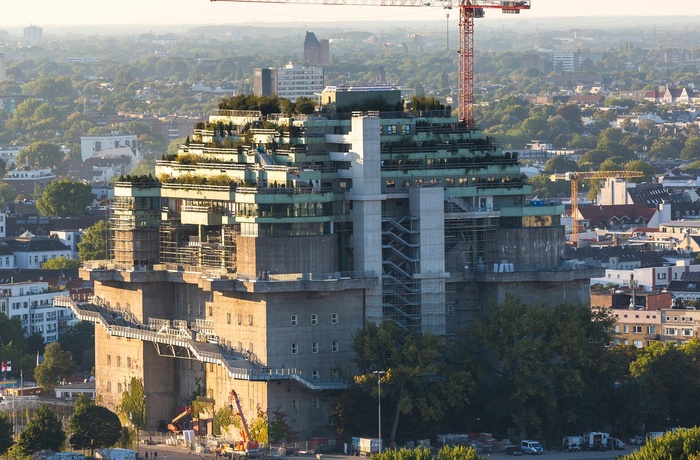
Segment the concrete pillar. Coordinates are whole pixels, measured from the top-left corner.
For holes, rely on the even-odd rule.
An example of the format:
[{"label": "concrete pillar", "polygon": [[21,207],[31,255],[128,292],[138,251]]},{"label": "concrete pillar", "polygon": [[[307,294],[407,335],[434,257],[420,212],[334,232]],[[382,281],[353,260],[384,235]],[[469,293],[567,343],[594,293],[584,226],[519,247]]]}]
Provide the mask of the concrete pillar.
[{"label": "concrete pillar", "polygon": [[[380,117],[357,116],[352,119],[351,130],[346,139],[351,145],[351,150],[348,155],[351,165],[352,184],[346,195],[346,199],[352,201],[351,219],[353,223],[353,241],[355,269],[374,272],[378,278],[382,275],[382,251],[381,216],[382,202],[386,198],[381,193],[380,132]],[[378,282],[378,288],[366,291],[365,308],[366,321],[382,321],[382,305],[381,284]]]}]

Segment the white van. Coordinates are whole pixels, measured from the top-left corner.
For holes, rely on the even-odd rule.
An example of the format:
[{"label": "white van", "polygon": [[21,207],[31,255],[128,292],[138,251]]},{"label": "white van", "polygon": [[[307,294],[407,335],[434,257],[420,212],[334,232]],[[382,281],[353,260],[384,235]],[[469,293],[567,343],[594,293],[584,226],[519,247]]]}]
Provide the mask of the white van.
[{"label": "white van", "polygon": [[539,442],[530,440],[522,440],[521,443],[521,449],[523,453],[533,455],[543,455],[543,450]]}]

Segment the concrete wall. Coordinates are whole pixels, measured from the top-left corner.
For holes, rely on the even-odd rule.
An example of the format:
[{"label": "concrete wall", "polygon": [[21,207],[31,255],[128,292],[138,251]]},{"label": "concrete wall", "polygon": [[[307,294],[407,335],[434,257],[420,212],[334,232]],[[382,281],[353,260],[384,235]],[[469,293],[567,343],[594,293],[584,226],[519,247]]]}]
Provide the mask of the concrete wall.
[{"label": "concrete wall", "polygon": [[237,271],[242,274],[256,275],[264,271],[272,273],[330,273],[339,271],[339,263],[337,235],[325,235],[323,236],[288,237],[281,238],[263,237],[250,237],[240,236],[236,239],[237,261]]},{"label": "concrete wall", "polygon": [[514,264],[515,271],[526,270],[546,270],[556,267],[560,262],[565,242],[564,226],[555,227],[519,228],[500,228],[494,230],[494,236],[491,240],[493,247],[487,249],[487,254],[493,254],[495,259],[488,262],[493,263],[509,262]]},{"label": "concrete wall", "polygon": [[526,304],[545,304],[553,306],[560,303],[583,304],[588,306],[590,301],[590,290],[588,278],[580,278],[567,281],[549,281],[482,283],[479,292],[482,306],[486,307],[503,303],[509,294],[519,299]]}]

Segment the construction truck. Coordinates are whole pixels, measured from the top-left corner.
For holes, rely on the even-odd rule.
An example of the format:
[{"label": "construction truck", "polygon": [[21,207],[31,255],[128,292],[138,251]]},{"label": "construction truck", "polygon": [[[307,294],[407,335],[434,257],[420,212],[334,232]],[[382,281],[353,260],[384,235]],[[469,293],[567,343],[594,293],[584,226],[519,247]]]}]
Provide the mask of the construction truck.
[{"label": "construction truck", "polygon": [[364,438],[352,437],[352,447],[353,455],[358,456],[369,457],[380,452],[381,448],[381,440],[374,438]]},{"label": "construction truck", "polygon": [[225,446],[222,453],[232,459],[252,459],[261,457],[260,456],[259,442],[251,440],[250,433],[238,396],[234,389],[230,393],[230,398],[235,404],[240,422],[241,426],[241,432],[240,432],[242,440]]}]

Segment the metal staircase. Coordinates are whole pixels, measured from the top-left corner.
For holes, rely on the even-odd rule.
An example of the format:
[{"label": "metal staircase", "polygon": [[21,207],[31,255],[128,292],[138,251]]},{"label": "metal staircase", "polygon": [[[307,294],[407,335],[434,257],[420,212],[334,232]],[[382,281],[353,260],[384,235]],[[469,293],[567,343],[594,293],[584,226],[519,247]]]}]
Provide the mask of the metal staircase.
[{"label": "metal staircase", "polygon": [[[269,368],[251,360],[249,355],[233,351],[220,345],[218,338],[213,333],[213,324],[207,324],[207,320],[196,320],[194,329],[183,328],[185,321],[173,320],[172,326],[169,320],[157,319],[149,319],[149,324],[144,324],[138,321],[129,313],[129,320],[124,316],[125,311],[112,308],[107,305],[98,297],[94,296],[84,302],[77,302],[67,296],[54,297],[54,305],[70,308],[78,319],[100,325],[111,336],[137,340],[153,343],[158,352],[162,356],[190,359],[222,366],[232,379],[255,381],[294,380],[313,391],[344,389],[348,387],[347,381],[337,380],[327,381],[305,378],[299,370],[291,368],[277,369]],[[203,342],[192,338],[205,335],[209,341]]]}]

